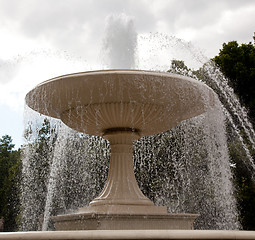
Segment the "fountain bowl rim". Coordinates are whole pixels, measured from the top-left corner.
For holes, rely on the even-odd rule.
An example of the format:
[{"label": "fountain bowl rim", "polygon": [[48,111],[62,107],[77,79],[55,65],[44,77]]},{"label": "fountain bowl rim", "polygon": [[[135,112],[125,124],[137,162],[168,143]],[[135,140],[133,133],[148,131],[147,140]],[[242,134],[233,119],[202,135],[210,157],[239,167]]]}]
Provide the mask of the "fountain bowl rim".
[{"label": "fountain bowl rim", "polygon": [[196,84],[200,84],[209,88],[206,84],[193,78],[175,73],[167,72],[155,71],[151,70],[129,69],[102,69],[100,70],[95,70],[80,72],[71,73],[67,74],[60,75],[56,77],[50,78],[38,84],[34,87],[27,93],[25,98],[27,98],[28,94],[32,91],[38,87],[50,82],[58,80],[60,80],[71,77],[77,77],[87,75],[87,76],[97,74],[124,74],[132,74],[136,73],[138,75],[145,75],[160,76],[164,76],[169,77],[170,75],[173,77],[177,77],[177,78],[192,82]]},{"label": "fountain bowl rim", "polygon": [[[200,81],[189,77],[167,72],[159,72],[144,70],[114,69],[108,69],[74,73],[63,75],[43,81],[28,92],[25,99],[26,103],[29,107],[42,114],[61,119],[68,126],[78,131],[94,135],[102,136],[105,130],[115,128],[128,128],[138,130],[140,136],[147,136],[166,131],[177,125],[181,121],[204,113],[209,106],[214,104],[214,97],[210,88],[205,84]],[[144,105],[147,105],[147,112],[150,116],[145,124],[141,122],[144,120],[143,113],[139,113],[140,115],[134,124],[133,119],[129,118],[121,123],[117,122],[113,124],[109,121],[101,127],[96,126],[97,117],[94,112],[90,122],[86,126],[82,123],[78,126],[73,120],[67,119],[72,115],[74,120],[80,118],[72,114],[78,111],[76,110],[79,102],[82,108],[89,109],[92,105],[95,110],[100,104],[100,110],[104,103],[118,105],[118,110],[122,109],[123,104],[126,100],[129,104],[128,111],[130,116],[132,105],[135,101],[136,112],[140,112]],[[160,124],[154,116],[157,115],[162,117],[166,115]],[[70,94],[76,91],[75,99],[73,99],[70,105]],[[137,86],[137,82],[144,84],[141,94],[141,88]],[[108,88],[114,86],[115,91],[104,91]],[[192,95],[191,100],[185,95],[186,91]],[[203,102],[202,98],[207,98],[209,104]],[[117,111],[114,116],[115,120],[118,119]],[[91,90],[96,90],[97,94],[92,94]],[[123,93],[118,93],[120,90],[120,85]],[[47,98],[42,96],[47,92]],[[109,114],[106,119],[112,118]],[[60,95],[63,100],[59,100]],[[210,96],[204,97],[209,93]],[[188,100],[184,102],[183,98]],[[88,121],[83,119],[83,122]],[[64,93],[68,95],[63,96]]]}]

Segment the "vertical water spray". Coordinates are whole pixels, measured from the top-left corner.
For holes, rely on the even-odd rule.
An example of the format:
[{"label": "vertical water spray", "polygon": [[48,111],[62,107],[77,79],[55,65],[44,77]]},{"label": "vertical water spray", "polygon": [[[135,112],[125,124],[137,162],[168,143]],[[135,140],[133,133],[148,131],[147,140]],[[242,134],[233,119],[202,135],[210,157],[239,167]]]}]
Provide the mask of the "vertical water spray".
[{"label": "vertical water spray", "polygon": [[98,194],[104,183],[107,175],[107,165],[109,149],[106,141],[99,138],[81,134],[72,130],[59,121],[34,114],[31,109],[27,109],[26,114],[32,122],[26,128],[28,132],[26,137],[27,141],[23,149],[23,157],[22,161],[23,165],[22,190],[22,219],[20,230],[24,231],[47,230],[53,230],[54,228],[50,216],[69,211],[87,204]]},{"label": "vertical water spray", "polygon": [[22,196],[21,194],[22,207],[21,230],[36,230],[40,229],[43,222],[44,215],[43,214],[45,207],[46,197],[49,187],[50,168],[53,160],[54,146],[56,138],[56,134],[58,131],[58,126],[46,119],[42,119],[37,115],[31,113],[32,111],[27,108],[25,112],[30,118],[30,122],[26,125],[25,134],[26,143],[23,147],[22,152]]},{"label": "vertical water spray", "polygon": [[42,231],[46,231],[50,228],[49,227],[50,218],[54,209],[53,203],[56,202],[57,198],[61,196],[56,196],[57,191],[58,181],[61,181],[63,173],[63,169],[66,165],[66,157],[62,157],[66,155],[66,151],[67,139],[69,131],[70,131],[65,125],[61,124],[58,131],[58,137],[55,143],[55,145],[53,153],[52,162],[50,166],[49,176],[47,188],[47,191],[43,216],[42,229]]},{"label": "vertical water spray", "polygon": [[135,63],[136,56],[137,38],[137,34],[135,30],[134,23],[132,18],[124,14],[118,15],[112,15],[108,16],[106,25],[105,36],[103,40],[103,49],[102,49],[104,57],[105,63],[110,69],[130,69],[135,68],[136,62]]}]

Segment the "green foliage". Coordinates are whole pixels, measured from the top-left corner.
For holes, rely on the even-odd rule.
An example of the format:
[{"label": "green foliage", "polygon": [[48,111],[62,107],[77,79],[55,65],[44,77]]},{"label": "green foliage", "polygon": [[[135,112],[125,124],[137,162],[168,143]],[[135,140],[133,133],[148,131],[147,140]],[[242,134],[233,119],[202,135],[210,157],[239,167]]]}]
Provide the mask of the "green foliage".
[{"label": "green foliage", "polygon": [[10,136],[6,135],[0,139],[0,218],[4,218],[4,231],[13,231],[17,230],[18,223],[19,219],[18,219],[20,204],[20,189],[19,184],[21,176],[21,169],[20,150],[13,150],[15,144],[12,144],[12,140]]},{"label": "green foliage", "polygon": [[254,230],[254,226],[255,218],[254,214],[255,200],[255,187],[254,182],[250,181],[252,180],[246,177],[242,177],[241,180],[241,187],[238,194],[238,200],[241,206],[242,206],[241,211],[241,215],[240,221],[245,228],[245,230]]},{"label": "green foliage", "polygon": [[180,60],[173,60],[172,59],[170,68],[167,72],[178,74],[184,75],[185,76],[189,76],[193,74],[193,71],[185,65],[184,61]]},{"label": "green foliage", "polygon": [[248,160],[243,149],[237,141],[233,141],[227,145],[229,145],[229,151],[231,159],[234,164],[233,170],[234,174],[234,180],[236,188],[236,195],[238,206],[240,213],[239,220],[242,225],[244,230],[255,230],[255,216],[254,212],[255,202],[255,184],[253,179],[251,170],[248,165],[243,163]]},{"label": "green foliage", "polygon": [[235,92],[239,97],[241,101],[249,110],[251,119],[255,124],[255,46],[253,43],[243,44],[239,45],[236,41],[231,41],[231,42],[223,44],[223,48],[220,50],[219,55],[212,59],[218,66],[224,74],[229,80],[229,83],[233,88]]}]

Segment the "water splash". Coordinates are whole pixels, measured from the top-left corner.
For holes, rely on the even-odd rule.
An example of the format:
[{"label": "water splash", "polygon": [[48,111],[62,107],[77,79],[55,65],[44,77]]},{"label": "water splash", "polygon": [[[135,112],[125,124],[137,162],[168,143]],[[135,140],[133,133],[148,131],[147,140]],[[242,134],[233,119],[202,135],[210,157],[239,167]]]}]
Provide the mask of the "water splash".
[{"label": "water splash", "polygon": [[145,70],[161,71],[165,72],[169,70],[170,64],[173,59],[183,60],[187,66],[196,69],[200,68],[204,64],[210,60],[202,53],[200,49],[191,43],[183,40],[174,36],[170,36],[165,33],[155,33],[139,34],[137,39],[137,69]]},{"label": "water splash", "polygon": [[44,212],[43,216],[42,231],[47,231],[49,227],[50,218],[52,214],[53,208],[53,200],[57,200],[55,195],[58,191],[57,190],[57,183],[61,180],[61,176],[63,172],[63,168],[66,164],[65,160],[67,159],[62,157],[66,155],[65,149],[66,149],[68,133],[69,131],[67,127],[62,124],[61,123],[58,133],[58,137],[55,143],[54,152],[52,158],[52,162],[50,166],[49,177],[47,187],[47,191]]},{"label": "water splash", "polygon": [[[228,85],[227,80],[225,77],[215,65],[213,62],[210,62],[203,67],[206,72],[207,76],[209,76],[211,84],[215,84],[216,86],[215,91],[219,91],[219,95],[224,105],[224,110],[225,114],[233,129],[233,131],[237,136],[247,156],[249,163],[248,163],[251,167],[253,171],[253,176],[255,173],[255,165],[252,157],[251,150],[255,151],[255,133],[252,125],[248,117],[247,110],[243,107],[241,105],[232,88]],[[244,139],[244,138],[248,138],[248,144]]]}]

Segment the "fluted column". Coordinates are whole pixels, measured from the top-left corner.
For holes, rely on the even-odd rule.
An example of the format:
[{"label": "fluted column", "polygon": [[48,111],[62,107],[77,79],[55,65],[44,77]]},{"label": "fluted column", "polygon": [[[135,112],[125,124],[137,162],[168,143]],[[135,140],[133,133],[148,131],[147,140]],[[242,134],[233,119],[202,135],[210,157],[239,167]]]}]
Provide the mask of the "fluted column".
[{"label": "fluted column", "polygon": [[111,153],[109,169],[108,178],[104,188],[97,198],[94,199],[90,204],[90,206],[105,205],[155,205],[146,197],[145,197],[139,188],[137,182],[135,178],[133,167],[133,141],[139,138],[139,136],[136,132],[128,131],[112,131],[114,132],[109,132],[104,135],[104,138],[109,140],[111,149]]}]

